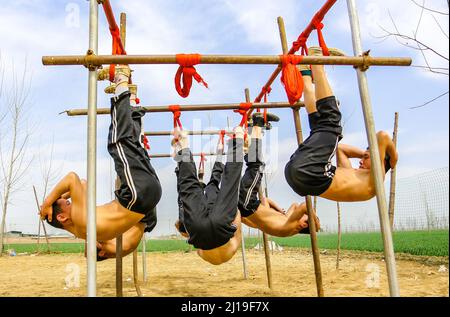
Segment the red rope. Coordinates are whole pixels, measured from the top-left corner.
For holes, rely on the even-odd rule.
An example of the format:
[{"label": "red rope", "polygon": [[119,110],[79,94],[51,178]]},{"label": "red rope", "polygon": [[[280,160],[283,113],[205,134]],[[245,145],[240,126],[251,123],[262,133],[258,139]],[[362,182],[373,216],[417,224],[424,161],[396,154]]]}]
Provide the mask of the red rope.
[{"label": "red rope", "polygon": [[[180,65],[175,76],[175,86],[178,93],[181,97],[185,98],[189,96],[190,90],[192,86],[193,78],[199,83],[203,84],[208,89],[208,85],[203,79],[197,72],[194,66],[200,63],[201,59],[201,54],[177,54],[176,57],[177,63]],[[181,80],[183,83],[183,88],[181,85]]]},{"label": "red rope", "polygon": [[330,55],[329,50],[325,42],[322,31],[324,25],[320,19],[316,18],[313,21],[314,26],[316,29],[318,34],[318,38],[319,44],[322,49],[323,54],[324,56],[328,56]]},{"label": "red rope", "polygon": [[171,105],[170,107],[169,105],[169,109],[173,114],[173,120],[174,128],[175,130],[178,126],[181,130],[183,129],[182,126],[180,118],[181,116],[180,106],[178,105]]},{"label": "red rope", "polygon": [[[110,32],[112,36],[112,55],[126,55],[126,52],[123,46],[120,36],[120,31],[118,28],[114,29],[110,28]],[[115,73],[115,66],[113,63],[111,66],[110,64],[109,74],[109,78],[112,83],[114,81]]]},{"label": "red rope", "polygon": [[225,136],[226,132],[225,130],[221,130],[219,134],[219,139],[221,144],[224,145],[225,145]]},{"label": "red rope", "polygon": [[205,161],[207,161],[205,153],[200,153],[201,157],[199,165],[199,171],[204,173]]},{"label": "red rope", "polygon": [[241,103],[238,110],[234,110],[234,112],[239,113],[242,117],[242,119],[240,123],[240,126],[247,128],[248,128],[248,112],[251,107],[252,109],[253,104],[251,103]]},{"label": "red rope", "polygon": [[151,148],[149,142],[148,138],[144,135],[142,135],[142,139],[144,146],[144,148],[148,151],[150,151]]},{"label": "red rope", "polygon": [[303,93],[304,85],[302,77],[296,66],[296,65],[302,61],[303,56],[293,55],[282,55],[280,56],[282,63],[282,75],[281,80],[285,88],[288,98],[290,104],[292,105],[296,103],[301,97]]}]

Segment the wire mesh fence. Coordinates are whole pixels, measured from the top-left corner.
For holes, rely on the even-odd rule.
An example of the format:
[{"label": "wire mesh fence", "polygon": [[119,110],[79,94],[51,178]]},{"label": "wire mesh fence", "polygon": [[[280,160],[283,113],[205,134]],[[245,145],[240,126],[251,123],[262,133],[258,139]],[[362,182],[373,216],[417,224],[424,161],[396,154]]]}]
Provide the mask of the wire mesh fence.
[{"label": "wire mesh fence", "polygon": [[396,193],[394,221],[394,230],[424,230],[449,229],[449,169],[446,167],[428,172],[415,176],[398,180]]}]

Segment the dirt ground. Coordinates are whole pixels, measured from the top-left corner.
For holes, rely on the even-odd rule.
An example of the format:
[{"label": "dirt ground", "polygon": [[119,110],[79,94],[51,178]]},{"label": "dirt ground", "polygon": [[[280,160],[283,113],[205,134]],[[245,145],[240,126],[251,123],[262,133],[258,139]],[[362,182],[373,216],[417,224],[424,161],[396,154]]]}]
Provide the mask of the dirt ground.
[{"label": "dirt ground", "polygon": [[[252,297],[265,296],[307,297],[316,296],[316,292],[312,257],[309,250],[291,250],[275,251],[271,254],[273,289],[268,289],[264,255],[263,251],[247,250],[247,258],[248,280],[243,279],[242,255],[238,254],[228,263],[218,266],[209,265],[192,252],[151,253],[147,255],[148,279],[146,283],[142,282],[141,254],[139,254],[139,269],[140,285],[144,296],[153,297],[208,297],[212,296],[229,297]],[[0,296],[67,296],[71,297],[86,296],[86,263],[83,255],[57,255],[38,255],[4,256],[0,258]],[[342,297],[364,296],[376,297],[389,295],[384,261],[379,254],[352,252],[345,251],[340,262],[340,269],[336,271],[336,254],[330,251],[320,255],[325,296]],[[401,296],[449,296],[448,258],[440,258],[399,256],[397,264]],[[115,296],[115,260],[107,260],[97,264],[97,296]],[[124,258],[124,272],[123,277],[124,297],[137,297],[132,276],[132,255]],[[79,270],[79,287],[76,277]]]}]

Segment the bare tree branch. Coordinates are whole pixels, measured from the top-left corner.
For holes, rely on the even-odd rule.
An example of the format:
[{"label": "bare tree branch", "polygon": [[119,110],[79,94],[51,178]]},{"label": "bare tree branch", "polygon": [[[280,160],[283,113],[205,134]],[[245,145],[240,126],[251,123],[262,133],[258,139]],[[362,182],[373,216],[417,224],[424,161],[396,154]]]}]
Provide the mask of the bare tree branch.
[{"label": "bare tree branch", "polygon": [[[424,10],[439,14],[444,15],[449,15],[449,13],[448,12],[444,12],[433,9],[427,7],[426,8],[424,4],[421,5],[414,0],[409,0],[412,2],[416,5]],[[425,2],[426,1],[422,2],[425,3]]]},{"label": "bare tree branch", "polygon": [[[21,184],[28,172],[32,159],[26,156],[26,149],[31,135],[28,130],[24,125],[28,108],[28,101],[31,89],[31,79],[29,80],[26,63],[24,63],[25,67],[20,77],[18,77],[13,63],[12,67],[11,78],[5,81],[4,72],[2,75],[1,83],[8,83],[8,88],[4,99],[3,93],[0,97],[0,104],[5,103],[7,110],[4,120],[8,120],[6,127],[8,134],[0,139],[0,155],[2,178],[2,184],[3,190],[0,196],[2,215],[0,229],[0,256],[2,255],[3,249],[4,234],[6,222],[6,216],[8,208],[12,203],[12,197],[18,191],[23,189]],[[7,143],[6,148],[1,144],[5,142]],[[0,127],[4,129],[5,125],[3,123]]]},{"label": "bare tree branch", "polygon": [[411,107],[408,109],[415,109],[426,106],[427,105],[439,99],[440,98],[441,98],[446,95],[449,94],[449,91],[446,92],[431,100],[425,103],[418,106]]},{"label": "bare tree branch", "polygon": [[437,20],[435,16],[432,16],[434,20],[443,34],[448,40],[449,38],[449,36],[442,27],[438,20]]}]

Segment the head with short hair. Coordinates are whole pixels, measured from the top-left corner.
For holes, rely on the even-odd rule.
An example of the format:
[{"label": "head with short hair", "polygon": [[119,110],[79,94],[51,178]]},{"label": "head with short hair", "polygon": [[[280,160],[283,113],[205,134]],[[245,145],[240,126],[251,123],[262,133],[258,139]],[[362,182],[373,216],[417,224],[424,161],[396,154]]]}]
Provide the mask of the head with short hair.
[{"label": "head with short hair", "polygon": [[64,225],[68,224],[71,220],[71,205],[70,201],[62,198],[60,198],[52,204],[52,220],[50,223],[47,216],[45,219],[47,223],[56,228],[60,229],[64,229]]}]

